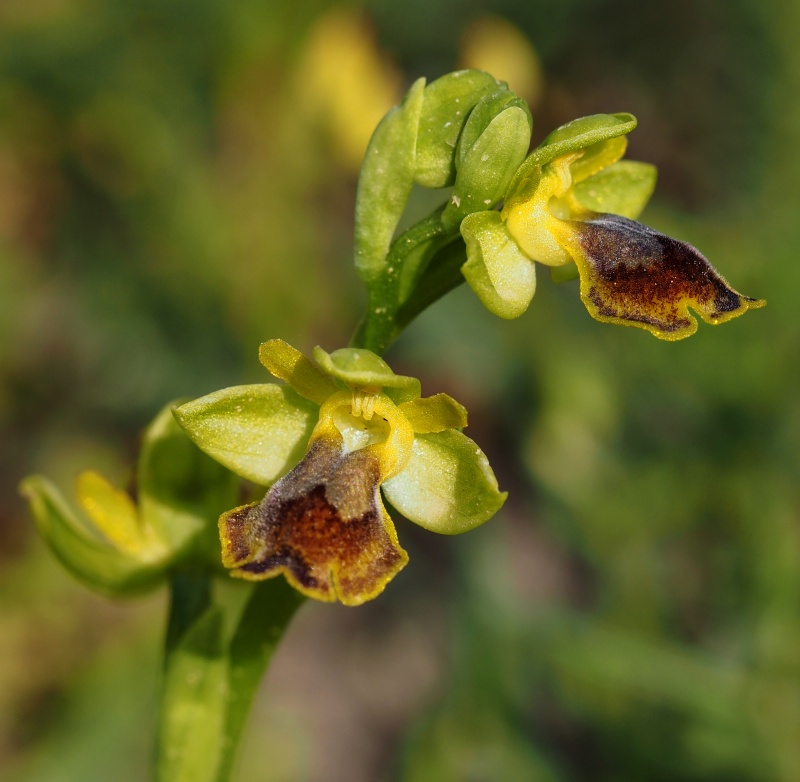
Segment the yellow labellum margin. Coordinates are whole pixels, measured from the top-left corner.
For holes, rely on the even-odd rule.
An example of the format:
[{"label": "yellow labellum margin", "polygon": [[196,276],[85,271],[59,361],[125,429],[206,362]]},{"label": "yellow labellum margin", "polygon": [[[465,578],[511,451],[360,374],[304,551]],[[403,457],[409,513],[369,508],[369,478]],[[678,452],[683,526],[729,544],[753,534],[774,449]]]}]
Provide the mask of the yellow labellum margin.
[{"label": "yellow labellum margin", "polygon": [[[224,564],[235,576],[255,581],[283,574],[296,589],[313,598],[356,605],[375,597],[407,562],[407,555],[399,545],[394,526],[381,501],[379,488],[400,514],[433,531],[451,535],[474,528],[491,517],[505,501],[483,452],[459,430],[468,423],[465,409],[445,393],[426,398],[419,397],[419,381],[394,374],[384,361],[369,351],[347,348],[329,354],[317,347],[313,362],[277,339],[261,345],[262,362],[277,376],[291,379],[302,396],[320,399],[324,390],[336,389],[318,406],[313,430],[294,428],[290,437],[269,438],[270,425],[280,430],[283,415],[290,421],[307,420],[305,398],[238,387],[217,392],[177,409],[176,415],[195,442],[211,456],[224,458],[230,469],[252,478],[258,455],[275,465],[304,438],[306,454],[275,483],[261,502],[236,508],[219,518]],[[237,420],[240,415],[257,424],[258,436],[233,447],[225,431],[237,440],[243,435]],[[264,389],[283,388],[266,383]],[[237,451],[247,456],[237,461]]]}]

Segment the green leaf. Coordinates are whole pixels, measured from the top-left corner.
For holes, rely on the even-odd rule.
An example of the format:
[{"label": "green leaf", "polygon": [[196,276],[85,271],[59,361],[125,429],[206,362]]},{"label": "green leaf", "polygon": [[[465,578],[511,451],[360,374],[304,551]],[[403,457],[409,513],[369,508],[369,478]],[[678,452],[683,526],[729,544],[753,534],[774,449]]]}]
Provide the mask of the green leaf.
[{"label": "green leaf", "polygon": [[467,247],[467,261],[461,269],[467,282],[487,309],[494,314],[507,319],[519,317],[527,308],[534,294],[536,285],[535,266],[529,257],[523,253],[508,233],[498,211],[472,213],[465,218],[461,225],[461,232]]},{"label": "green leaf", "polygon": [[463,70],[450,73],[431,83],[425,90],[417,140],[415,181],[426,188],[441,188],[453,184],[456,172],[455,153],[459,137],[472,109],[484,95],[496,92],[502,83],[489,74],[479,70]]},{"label": "green leaf", "polygon": [[217,525],[218,516],[238,502],[238,480],[230,471],[198,449],[175,419],[170,405],[164,407],[145,432],[138,464],[139,513],[145,527],[154,529],[159,537],[167,542],[174,556],[198,551],[209,563],[220,564],[220,553]]},{"label": "green leaf", "polygon": [[655,188],[657,173],[656,166],[641,162],[622,160],[611,165],[574,186],[575,196],[582,205],[596,212],[617,214],[635,220],[647,204]]},{"label": "green leaf", "polygon": [[478,139],[466,152],[459,168],[451,200],[442,216],[442,223],[448,231],[457,228],[465,216],[471,213],[488,209],[502,197],[508,184],[524,159],[530,144],[531,127],[529,114],[515,105],[504,110],[491,121]]},{"label": "green leaf", "polygon": [[56,557],[75,578],[94,590],[112,596],[126,596],[140,593],[153,589],[161,583],[167,560],[154,560],[144,561],[121,551],[91,534],[69,507],[53,484],[42,476],[32,476],[25,479],[20,486],[20,491],[28,500],[39,532]]},{"label": "green leaf", "polygon": [[176,419],[199,448],[233,472],[258,484],[269,486],[296,465],[304,454],[309,438],[318,418],[319,407],[299,395],[291,387],[273,384],[239,386],[223,389],[178,407],[174,412]]},{"label": "green leaf", "polygon": [[499,491],[497,482],[486,457],[473,441],[459,431],[447,430],[442,432],[418,435],[415,439],[411,458],[407,466],[400,474],[385,482],[382,487],[386,499],[405,517],[431,531],[443,534],[457,534],[471,530],[488,520],[503,505],[507,494]]},{"label": "green leaf", "polygon": [[417,138],[425,84],[425,79],[419,79],[412,85],[402,105],[394,108],[384,117],[371,138],[360,173],[355,208],[355,267],[362,280],[368,284],[377,278],[385,266],[389,246],[411,191],[415,175]]},{"label": "green leaf", "polygon": [[245,727],[248,713],[262,677],[292,617],[306,598],[288,584],[284,578],[276,578],[255,584],[230,643],[229,655],[228,688],[229,697],[226,705],[222,756],[218,778],[221,782],[228,780],[235,757],[235,752]]}]

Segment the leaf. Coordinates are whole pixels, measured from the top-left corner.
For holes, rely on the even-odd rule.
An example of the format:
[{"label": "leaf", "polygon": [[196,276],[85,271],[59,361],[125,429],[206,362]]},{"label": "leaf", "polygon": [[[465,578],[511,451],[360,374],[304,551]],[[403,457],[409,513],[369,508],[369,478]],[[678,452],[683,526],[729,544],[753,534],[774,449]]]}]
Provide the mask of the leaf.
[{"label": "leaf", "polygon": [[227,678],[228,663],[224,636],[223,615],[220,607],[210,607],[195,619],[168,654],[163,687],[162,706],[157,757],[157,781],[162,782],[211,782],[218,779],[217,772],[222,750],[222,737],[228,693]]}]

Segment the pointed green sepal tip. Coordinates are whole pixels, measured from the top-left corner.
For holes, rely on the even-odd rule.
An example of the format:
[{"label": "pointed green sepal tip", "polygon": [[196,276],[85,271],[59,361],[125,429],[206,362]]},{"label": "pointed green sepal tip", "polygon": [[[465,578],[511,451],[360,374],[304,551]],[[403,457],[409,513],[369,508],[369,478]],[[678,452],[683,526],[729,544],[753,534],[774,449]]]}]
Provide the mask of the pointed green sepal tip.
[{"label": "pointed green sepal tip", "polygon": [[[117,597],[137,595],[154,589],[164,581],[168,559],[166,550],[157,544],[145,548],[127,545],[138,538],[140,529],[129,515],[129,508],[125,508],[121,517],[114,519],[110,517],[120,505],[119,496],[110,496],[107,482],[96,483],[95,477],[85,478],[82,493],[82,504],[91,508],[93,519],[104,518],[109,536],[103,535],[100,528],[95,535],[86,523],[82,523],[53,484],[42,476],[30,476],[21,483],[20,492],[28,501],[39,532],[56,557],[73,576],[90,588],[103,594]],[[114,542],[124,544],[119,549]]]}]

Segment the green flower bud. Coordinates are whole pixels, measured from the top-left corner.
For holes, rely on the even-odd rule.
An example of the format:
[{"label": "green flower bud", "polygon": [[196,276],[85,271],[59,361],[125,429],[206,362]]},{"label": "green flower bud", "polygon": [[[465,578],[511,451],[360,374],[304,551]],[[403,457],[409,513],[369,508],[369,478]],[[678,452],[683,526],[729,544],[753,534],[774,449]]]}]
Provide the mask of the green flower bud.
[{"label": "green flower bud", "polygon": [[78,476],[76,490],[77,502],[84,515],[83,520],[67,505],[57,488],[42,476],[31,476],[22,482],[21,491],[28,499],[39,531],[56,556],[71,574],[91,588],[105,594],[121,596],[147,591],[159,586],[176,563],[190,560],[202,567],[216,567],[218,556],[214,522],[219,513],[233,501],[236,495],[236,477],[196,449],[174,420],[169,406],[163,409],[145,433],[138,469],[138,505],[124,492],[117,489],[98,473],[87,471]]},{"label": "green flower bud", "polygon": [[532,120],[525,102],[506,90],[484,97],[474,108],[460,138],[456,158],[458,169],[452,197],[441,218],[446,230],[456,229],[467,214],[488,209],[502,198],[509,183],[527,154],[532,126]]},{"label": "green flower bud", "polygon": [[425,90],[417,140],[415,181],[426,188],[441,188],[454,184],[456,172],[455,153],[461,133],[473,109],[482,97],[497,91],[501,83],[489,74],[479,70],[464,70],[450,73],[431,83]]}]

